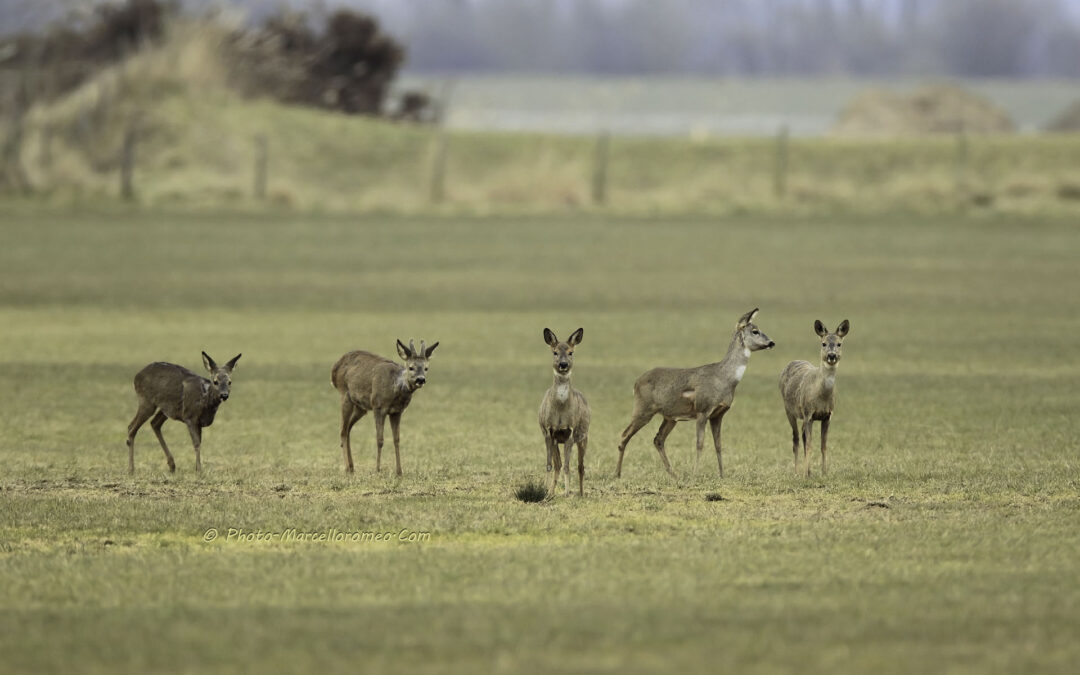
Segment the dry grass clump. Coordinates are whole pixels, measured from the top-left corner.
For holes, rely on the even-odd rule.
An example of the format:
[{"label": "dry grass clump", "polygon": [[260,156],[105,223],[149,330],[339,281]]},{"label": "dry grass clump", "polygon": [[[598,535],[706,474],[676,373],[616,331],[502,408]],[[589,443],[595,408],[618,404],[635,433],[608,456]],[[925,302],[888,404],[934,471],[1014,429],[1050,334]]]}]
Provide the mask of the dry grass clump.
[{"label": "dry grass clump", "polygon": [[856,98],[843,109],[833,130],[834,134],[848,136],[896,136],[953,133],[960,131],[979,134],[1013,133],[1017,127],[1006,112],[984,97],[954,85],[934,85],[917,89],[908,95],[885,91],[868,91]]},{"label": "dry grass clump", "polygon": [[1046,125],[1046,131],[1059,133],[1080,132],[1080,100],[1076,100]]}]

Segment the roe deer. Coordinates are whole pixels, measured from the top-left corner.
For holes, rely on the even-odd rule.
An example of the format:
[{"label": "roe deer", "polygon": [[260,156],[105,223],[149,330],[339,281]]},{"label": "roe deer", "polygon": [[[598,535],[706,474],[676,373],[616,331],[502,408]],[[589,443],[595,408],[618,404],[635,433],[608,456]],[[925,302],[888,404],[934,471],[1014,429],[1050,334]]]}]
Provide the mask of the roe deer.
[{"label": "roe deer", "polygon": [[721,423],[724,415],[731,408],[736,387],[743,377],[752,352],[776,346],[753,322],[759,310],[756,308],[739,318],[725,357],[719,362],[692,368],[656,368],[645,373],[634,384],[635,403],[631,421],[621,435],[616,478],[620,477],[625,448],[632,437],[658,413],[664,418],[653,441],[668,474],[675,476],[665,452],[665,440],[678,421],[696,420],[697,426],[695,473],[699,465],[704,439],[705,423],[710,422],[720,475],[724,476],[721,453]]},{"label": "roe deer", "polygon": [[780,374],[779,384],[792,434],[795,472],[798,473],[799,435],[798,420],[805,420],[801,434],[807,478],[811,475],[809,462],[808,449],[812,434],[812,422],[818,420],[821,424],[821,449],[822,475],[827,473],[826,456],[827,437],[834,405],[835,380],[837,365],[841,357],[842,339],[849,333],[850,323],[845,318],[834,332],[829,332],[820,320],[815,320],[814,329],[817,335],[822,338],[821,349],[821,365],[817,367],[806,361],[800,360],[790,362]]},{"label": "roe deer", "polygon": [[241,354],[219,367],[210,356],[202,352],[203,362],[211,377],[207,379],[181,366],[163,362],[151,363],[137,373],[134,379],[134,385],[138,398],[138,410],[128,428],[129,473],[134,474],[134,438],[140,427],[148,420],[165,454],[170,473],[175,471],[175,461],[160,430],[166,419],[182,421],[188,428],[194,447],[197,473],[201,471],[201,440],[202,428],[210,426],[221,403],[229,398],[232,373]]},{"label": "roe deer", "polygon": [[548,498],[554,496],[562,464],[558,444],[563,444],[566,461],[566,471],[564,481],[565,495],[570,494],[570,463],[574,443],[578,448],[579,496],[583,496],[584,462],[588,439],[588,433],[591,415],[588,403],[583,394],[571,386],[571,373],[573,365],[573,348],[582,342],[583,328],[579,328],[564,342],[560,341],[550,329],[545,328],[543,332],[544,341],[552,348],[554,379],[552,387],[547,390],[539,408],[539,423],[543,433],[547,450],[547,467],[550,472],[554,462],[554,473]]},{"label": "roe deer", "polygon": [[402,475],[399,442],[399,426],[402,414],[410,403],[414,392],[425,385],[429,359],[439,343],[427,347],[422,339],[419,352],[411,339],[407,348],[399,339],[396,343],[398,354],[405,360],[404,365],[366,351],[351,351],[342,356],[332,368],[331,379],[333,386],[341,393],[342,406],[341,444],[347,473],[354,473],[350,442],[350,432],[355,423],[369,411],[374,411],[377,450],[376,471],[381,471],[381,453],[384,441],[384,419],[389,417],[394,443],[397,477]]}]

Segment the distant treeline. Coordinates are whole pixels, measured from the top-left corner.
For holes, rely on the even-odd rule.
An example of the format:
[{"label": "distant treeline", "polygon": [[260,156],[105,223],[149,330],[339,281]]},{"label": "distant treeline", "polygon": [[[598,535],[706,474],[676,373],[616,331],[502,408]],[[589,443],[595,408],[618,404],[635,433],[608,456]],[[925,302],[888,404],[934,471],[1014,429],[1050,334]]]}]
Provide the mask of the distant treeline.
[{"label": "distant treeline", "polygon": [[[405,59],[405,47],[383,31],[374,16],[342,7],[314,16],[282,7],[246,28],[230,29],[215,23],[226,35],[222,46],[232,84],[246,94],[270,97],[283,102],[338,110],[351,114],[383,115],[391,85]],[[12,106],[19,113],[31,103],[64,94],[91,77],[102,68],[133,54],[139,48],[163,41],[169,18],[179,10],[176,0],[119,0],[91,5],[82,14],[71,12],[38,28],[0,36],[0,75],[14,94],[0,102],[0,111]],[[397,117],[421,120],[433,115],[430,100],[421,92],[406,92],[393,112]],[[213,13],[206,13],[203,22],[218,22]]]},{"label": "distant treeline", "polygon": [[[825,76],[1080,77],[1080,0],[232,0],[176,0],[185,10],[198,13],[224,5],[245,12],[251,25],[259,25],[285,7],[301,10],[316,24],[344,6],[370,14],[407,50],[409,70],[420,73],[501,71],[628,75],[684,74],[718,76]],[[74,4],[68,0],[6,0],[0,4],[0,31],[39,30],[72,9],[102,2]]]},{"label": "distant treeline", "polygon": [[[408,69],[419,72],[484,72],[499,71],[614,74],[693,74],[715,76],[807,76],[811,75],[1005,77],[1080,77],[1080,0],[327,0],[323,2],[290,1],[293,6],[328,11],[344,5],[372,13],[409,51]],[[236,5],[250,10],[253,19],[280,8],[283,0],[238,0]],[[196,8],[211,5],[213,0],[185,0],[185,6]]]},{"label": "distant treeline", "polygon": [[349,4],[373,12],[410,49],[410,70],[543,71],[630,75],[678,73],[723,76],[863,75],[868,76],[927,75],[978,77],[1080,76],[1080,25],[1074,0],[546,0],[352,0]]}]

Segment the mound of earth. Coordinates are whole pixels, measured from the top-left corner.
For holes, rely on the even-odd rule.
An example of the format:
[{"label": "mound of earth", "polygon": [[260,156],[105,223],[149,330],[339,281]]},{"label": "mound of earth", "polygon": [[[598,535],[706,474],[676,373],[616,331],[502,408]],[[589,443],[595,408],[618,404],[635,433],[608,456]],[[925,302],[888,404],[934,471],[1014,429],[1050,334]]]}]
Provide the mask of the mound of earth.
[{"label": "mound of earth", "polygon": [[1080,131],[1080,100],[1075,101],[1045,127],[1048,132],[1076,132]]},{"label": "mound of earth", "polygon": [[842,110],[833,129],[833,134],[849,136],[916,135],[954,133],[960,131],[979,134],[1010,133],[1015,131],[1015,124],[1005,111],[981,96],[956,86],[937,85],[920,88],[908,94],[883,91],[869,91],[860,95]]}]

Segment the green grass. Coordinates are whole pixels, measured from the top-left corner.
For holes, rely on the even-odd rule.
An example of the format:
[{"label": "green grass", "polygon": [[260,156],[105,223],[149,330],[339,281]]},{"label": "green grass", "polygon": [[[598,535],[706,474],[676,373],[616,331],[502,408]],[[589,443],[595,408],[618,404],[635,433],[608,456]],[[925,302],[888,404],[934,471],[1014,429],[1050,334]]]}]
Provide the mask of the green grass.
[{"label": "green grass", "polygon": [[[1075,383],[1080,370],[1080,279],[1075,272],[1080,232],[1070,220],[1046,218],[445,218],[104,211],[54,214],[4,206],[0,219],[0,647],[5,672],[229,672],[331,669],[411,672],[570,671],[1070,672],[1080,655],[1080,569],[1075,552],[1080,504]],[[697,365],[721,357],[737,317],[753,306],[777,349],[755,355],[724,427],[726,478],[718,479],[711,451],[693,476],[693,425],[679,424],[667,443],[679,484],[667,477],[651,444],[655,421],[630,443],[622,481],[613,479],[617,438],[630,413],[632,381],[652,365]],[[426,387],[417,394],[402,423],[404,478],[375,474],[371,417],[354,429],[355,477],[345,476],[338,446],[339,401],[328,380],[331,363],[347,349],[368,348],[390,355],[398,337],[440,340]],[[136,409],[130,379],[143,364],[160,358],[196,368],[202,349],[221,360],[243,351],[230,398],[203,437],[204,474],[197,477],[186,431],[174,421],[164,427],[179,467],[172,476],[149,429],[138,436],[135,477],[126,475],[125,427]],[[517,501],[517,486],[549,477],[535,411],[551,377],[543,327],[560,332],[585,327],[573,378],[594,408],[584,495],[538,504]],[[815,320],[852,322],[840,370],[828,476],[796,477],[776,377],[788,360],[816,356]],[[391,532],[391,541],[235,541],[228,528],[254,532]],[[400,532],[430,534],[424,541],[397,541]]]}]

